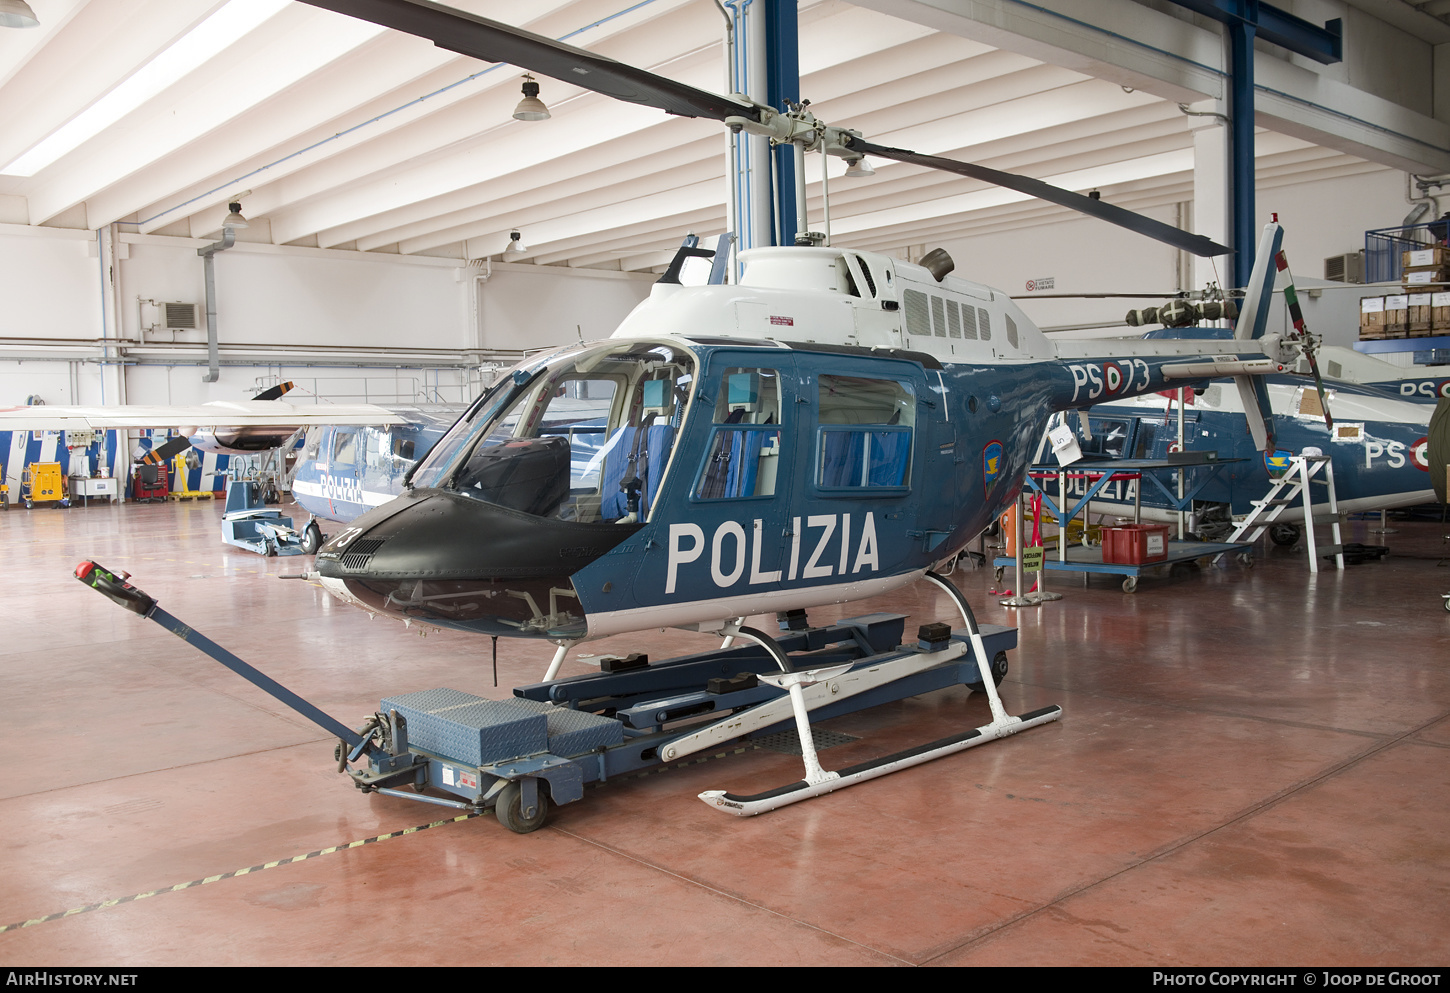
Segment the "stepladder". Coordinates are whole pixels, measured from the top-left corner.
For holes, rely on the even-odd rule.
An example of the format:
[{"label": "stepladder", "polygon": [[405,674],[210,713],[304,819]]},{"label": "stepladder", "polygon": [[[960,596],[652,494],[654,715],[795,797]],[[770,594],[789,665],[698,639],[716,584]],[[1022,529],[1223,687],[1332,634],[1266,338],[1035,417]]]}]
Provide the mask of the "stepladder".
[{"label": "stepladder", "polygon": [[[1290,469],[1275,481],[1264,498],[1252,501],[1254,509],[1234,528],[1228,542],[1255,542],[1266,529],[1280,520],[1292,506],[1301,505],[1303,514],[1303,530],[1307,545],[1310,573],[1317,573],[1319,557],[1333,555],[1337,569],[1344,569],[1343,545],[1341,531],[1341,519],[1336,496],[1332,458],[1325,455],[1298,455],[1289,457]],[[1331,543],[1322,546],[1317,542],[1315,528],[1326,523],[1331,529]],[[1315,500],[1314,486],[1322,486],[1325,491],[1323,500]]]}]

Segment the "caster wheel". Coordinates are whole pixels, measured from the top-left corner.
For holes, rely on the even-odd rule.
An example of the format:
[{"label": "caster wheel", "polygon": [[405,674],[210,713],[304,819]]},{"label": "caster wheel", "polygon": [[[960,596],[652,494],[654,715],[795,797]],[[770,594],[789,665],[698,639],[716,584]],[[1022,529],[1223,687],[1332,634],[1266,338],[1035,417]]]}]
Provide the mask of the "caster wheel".
[{"label": "caster wheel", "polygon": [[1125,578],[1122,584],[1122,588],[1125,593],[1135,593],[1138,583],[1138,577],[1132,576]]},{"label": "caster wheel", "polygon": [[537,804],[531,816],[525,817],[522,810],[522,788],[520,782],[509,782],[500,793],[495,806],[496,815],[500,823],[514,833],[522,834],[534,831],[543,826],[548,815],[548,803],[545,785],[541,782],[539,786]]}]

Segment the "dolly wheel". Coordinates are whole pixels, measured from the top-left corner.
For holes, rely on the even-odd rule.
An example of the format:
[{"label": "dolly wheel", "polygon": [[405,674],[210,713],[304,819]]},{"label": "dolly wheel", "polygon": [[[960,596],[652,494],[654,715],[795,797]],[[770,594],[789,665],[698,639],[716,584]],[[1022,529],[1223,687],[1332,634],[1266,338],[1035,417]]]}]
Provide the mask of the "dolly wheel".
[{"label": "dolly wheel", "polygon": [[[1009,661],[1006,651],[996,653],[990,664],[990,670],[992,674],[994,685],[999,686],[1009,671]],[[980,692],[984,690],[984,684],[979,679],[974,682],[969,682],[965,684],[971,692]]]},{"label": "dolly wheel", "polygon": [[1269,529],[1269,535],[1272,542],[1276,545],[1282,547],[1290,547],[1294,545],[1300,540],[1301,534],[1300,528],[1293,524],[1272,524]]},{"label": "dolly wheel", "polygon": [[548,815],[548,802],[544,785],[540,784],[537,807],[532,818],[525,819],[521,811],[522,803],[521,799],[522,789],[520,782],[513,781],[508,783],[500,793],[495,806],[496,815],[500,823],[514,833],[523,834],[532,832],[543,826]]},{"label": "dolly wheel", "polygon": [[1122,588],[1125,593],[1135,593],[1138,583],[1138,577],[1134,576],[1129,576],[1123,580]]}]

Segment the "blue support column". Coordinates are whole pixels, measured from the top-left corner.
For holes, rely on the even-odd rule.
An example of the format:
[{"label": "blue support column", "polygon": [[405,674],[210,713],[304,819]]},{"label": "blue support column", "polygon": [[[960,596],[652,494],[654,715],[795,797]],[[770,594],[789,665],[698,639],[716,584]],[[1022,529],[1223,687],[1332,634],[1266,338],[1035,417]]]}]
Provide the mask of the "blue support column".
[{"label": "blue support column", "polygon": [[1244,286],[1253,266],[1255,249],[1254,72],[1253,63],[1255,28],[1259,12],[1257,0],[1241,0],[1242,19],[1228,22],[1229,46],[1230,127],[1229,144],[1231,195],[1231,245],[1234,249],[1231,286]]},{"label": "blue support column", "polygon": [[[798,14],[796,0],[763,0],[766,13],[767,103],[778,111],[787,110],[787,103],[798,103],[800,99]],[[775,245],[790,245],[794,243],[797,216],[794,150],[789,144],[775,147],[771,152],[774,178],[775,224]]]},{"label": "blue support column", "polygon": [[1255,247],[1254,80],[1253,52],[1256,34],[1268,42],[1327,65],[1342,61],[1342,20],[1329,20],[1321,27],[1259,0],[1170,0],[1176,4],[1223,23],[1228,33],[1229,75],[1230,238],[1234,253],[1230,286],[1244,286],[1252,266]]}]

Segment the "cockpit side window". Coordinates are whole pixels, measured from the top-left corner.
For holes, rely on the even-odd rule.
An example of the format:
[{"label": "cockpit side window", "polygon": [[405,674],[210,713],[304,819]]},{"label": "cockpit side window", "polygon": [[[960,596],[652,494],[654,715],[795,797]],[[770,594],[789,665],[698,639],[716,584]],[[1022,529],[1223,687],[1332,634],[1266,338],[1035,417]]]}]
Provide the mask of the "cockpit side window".
[{"label": "cockpit side window", "polygon": [[319,427],[308,427],[305,432],[303,449],[299,457],[300,461],[308,462],[315,461],[318,457],[324,434],[324,429]]},{"label": "cockpit side window", "polygon": [[335,433],[332,462],[353,465],[357,464],[357,432],[340,430]]},{"label": "cockpit side window", "polygon": [[431,452],[415,475],[465,495],[540,516],[579,522],[643,521],[649,513],[673,452],[676,431],[693,386],[694,357],[674,347],[641,341],[606,344],[561,354],[516,387],[514,395],[491,416],[470,427],[470,435],[445,451],[449,466],[441,469]]}]

